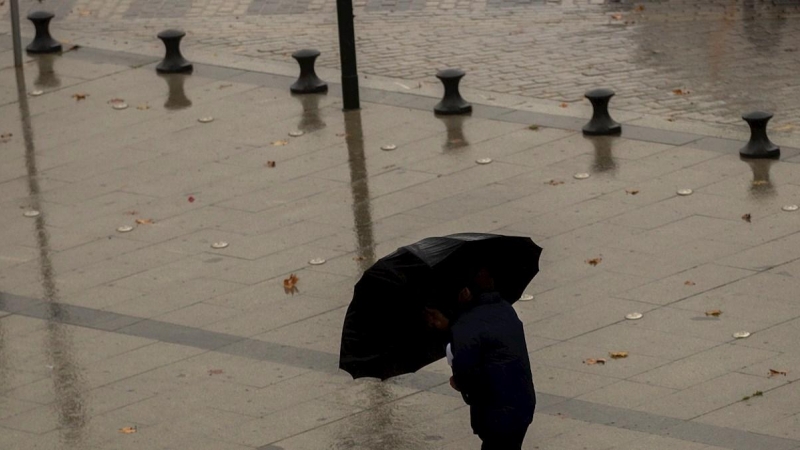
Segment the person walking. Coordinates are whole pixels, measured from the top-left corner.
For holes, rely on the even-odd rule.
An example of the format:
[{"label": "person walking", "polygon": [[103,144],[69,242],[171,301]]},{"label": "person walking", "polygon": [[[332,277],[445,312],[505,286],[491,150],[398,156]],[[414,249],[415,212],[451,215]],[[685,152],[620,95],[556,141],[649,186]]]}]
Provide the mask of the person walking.
[{"label": "person walking", "polygon": [[462,398],[470,407],[471,427],[482,441],[482,450],[520,450],[528,428],[532,422],[536,403],[536,398],[523,326],[512,306],[494,289],[494,281],[487,270],[481,269],[468,285],[459,291],[457,313],[452,322],[437,310],[427,310],[427,320],[430,326],[443,330],[449,328],[451,341],[450,346],[452,369],[451,386],[462,394]]}]

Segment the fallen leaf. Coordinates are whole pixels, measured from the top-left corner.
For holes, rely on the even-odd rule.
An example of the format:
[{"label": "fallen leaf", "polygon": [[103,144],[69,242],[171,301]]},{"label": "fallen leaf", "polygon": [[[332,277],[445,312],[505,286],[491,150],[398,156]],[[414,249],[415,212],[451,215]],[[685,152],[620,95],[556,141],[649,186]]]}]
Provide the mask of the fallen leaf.
[{"label": "fallen leaf", "polygon": [[223,89],[234,86],[232,85],[234,84],[227,83],[229,84],[221,84],[218,88],[219,90]]},{"label": "fallen leaf", "polygon": [[538,131],[540,127],[537,125],[531,125],[527,128],[530,130],[534,131]]},{"label": "fallen leaf", "polygon": [[686,89],[676,88],[678,89],[673,89],[672,93],[676,95],[687,95],[691,93],[692,92]]},{"label": "fallen leaf", "polygon": [[638,5],[635,7],[635,11],[640,12],[644,11],[645,10],[645,6],[643,5]]},{"label": "fallen leaf", "polygon": [[119,430],[120,433],[127,434],[132,434],[137,432],[137,427],[133,426],[134,427],[124,427],[120,429]]},{"label": "fallen leaf", "polygon": [[92,14],[91,11],[87,10],[78,10],[79,16],[84,17],[90,16]]},{"label": "fallen leaf", "polygon": [[567,108],[569,105],[567,103],[563,102],[559,105],[562,108]]},{"label": "fallen leaf", "polygon": [[585,360],[584,363],[588,365],[604,365],[606,362],[606,360],[602,358],[595,359],[591,358]]},{"label": "fallen leaf", "polygon": [[714,310],[710,310],[705,312],[705,315],[708,316],[719,317],[722,313],[722,311],[718,309]]},{"label": "fallen leaf", "polygon": [[81,93],[76,93],[71,96],[77,101],[85,100],[89,94]]},{"label": "fallen leaf", "polygon": [[745,222],[751,223],[751,214],[749,213],[745,214],[741,217]]},{"label": "fallen leaf", "polygon": [[195,199],[193,196],[189,196],[188,199],[189,202],[192,203],[196,200]]},{"label": "fallen leaf", "polygon": [[636,195],[641,191],[637,190],[626,190],[626,194],[632,195]]},{"label": "fallen leaf", "polygon": [[276,166],[276,162],[274,161],[267,161],[266,166],[266,167],[271,168],[275,168]]},{"label": "fallen leaf", "polygon": [[794,129],[795,128],[793,125],[789,124],[785,124],[785,125],[778,126],[773,128],[773,130],[778,131],[790,131]]},{"label": "fallen leaf", "polygon": [[690,280],[686,280],[688,281],[685,281],[684,285],[688,286],[692,286],[696,285],[696,283]]},{"label": "fallen leaf", "polygon": [[298,278],[295,274],[291,274],[288,278],[283,280],[283,285],[284,289],[287,294],[293,294],[299,291],[296,286]]},{"label": "fallen leaf", "polygon": [[771,377],[779,375],[787,376],[787,371],[776,370],[774,369],[769,369],[769,377]]},{"label": "fallen leaf", "polygon": [[611,15],[611,18],[617,20],[621,20],[623,17],[624,16],[620,13],[616,13]]},{"label": "fallen leaf", "polygon": [[559,185],[564,184],[564,181],[556,180],[550,180],[544,184],[548,184],[552,186],[556,186]]},{"label": "fallen leaf", "polygon": [[69,48],[62,52],[62,53],[66,53],[72,51],[76,51],[80,49],[81,47],[80,45],[74,44],[76,45],[71,45]]},{"label": "fallen leaf", "polygon": [[120,104],[125,103],[124,99],[118,98],[113,98],[107,102],[110,104]]},{"label": "fallen leaf", "polygon": [[2,142],[4,143],[9,141],[13,135],[12,133],[2,133],[4,134],[0,134],[0,142]]},{"label": "fallen leaf", "polygon": [[600,257],[591,259],[585,261],[586,263],[592,266],[596,266],[600,264],[602,262],[602,258]]},{"label": "fallen leaf", "polygon": [[288,144],[288,141],[286,140],[278,140],[271,143],[274,146],[284,146]]},{"label": "fallen leaf", "polygon": [[354,259],[352,260],[357,261],[363,261],[367,259],[365,256],[356,256],[352,258]]},{"label": "fallen leaf", "polygon": [[155,222],[151,219],[136,219],[135,222],[136,224],[141,225],[149,225],[154,223]]},{"label": "fallen leaf", "polygon": [[139,211],[132,210],[130,211],[128,211],[124,214],[128,215],[132,215],[131,216],[140,214],[137,212]]},{"label": "fallen leaf", "polygon": [[626,351],[621,351],[619,352],[610,352],[609,355],[612,359],[618,359],[627,358],[628,356],[628,352]]},{"label": "fallen leaf", "polygon": [[676,119],[673,117],[668,117],[666,120],[670,122],[674,122]]},{"label": "fallen leaf", "polygon": [[150,109],[150,108],[149,104],[145,103],[144,103],[137,106],[137,110],[146,110]]},{"label": "fallen leaf", "polygon": [[756,180],[752,182],[752,186],[759,186],[768,185],[769,183],[769,181],[765,180]]},{"label": "fallen leaf", "polygon": [[222,374],[224,370],[220,369],[210,369],[208,372],[209,376],[218,375]]},{"label": "fallen leaf", "polygon": [[763,396],[763,392],[761,391],[757,391],[752,394],[753,397],[758,397]]}]

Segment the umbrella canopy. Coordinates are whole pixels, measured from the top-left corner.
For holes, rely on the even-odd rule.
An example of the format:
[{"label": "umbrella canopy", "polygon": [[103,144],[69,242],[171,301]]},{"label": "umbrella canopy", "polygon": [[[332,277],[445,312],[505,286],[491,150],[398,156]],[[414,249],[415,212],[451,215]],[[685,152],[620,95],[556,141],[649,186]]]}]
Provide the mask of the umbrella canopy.
[{"label": "umbrella canopy", "polygon": [[445,356],[445,347],[448,337],[448,333],[430,328],[422,318],[426,307],[436,308],[451,316],[456,304],[455,299],[460,288],[466,286],[478,269],[486,267],[494,278],[496,290],[510,302],[516,301],[538,271],[538,261],[542,250],[530,238],[478,233],[463,233],[441,237],[432,237],[404,247],[382,258],[365,272],[355,287],[354,295],[345,317],[340,352],[340,368],[350,373],[354,378],[373,377],[382,379],[413,372]]}]

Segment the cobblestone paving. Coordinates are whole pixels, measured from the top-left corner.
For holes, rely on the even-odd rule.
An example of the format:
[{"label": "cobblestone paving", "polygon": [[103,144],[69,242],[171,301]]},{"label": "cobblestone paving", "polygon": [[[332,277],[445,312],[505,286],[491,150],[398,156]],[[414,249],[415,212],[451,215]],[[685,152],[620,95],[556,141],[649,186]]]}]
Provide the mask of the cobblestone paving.
[{"label": "cobblestone paving", "polygon": [[[688,0],[635,1],[584,0],[354,0],[361,74],[403,79],[405,84],[437,83],[432,74],[443,67],[461,67],[467,71],[464,87],[565,104],[565,108],[581,100],[585,90],[604,85],[618,91],[611,107],[621,110],[657,115],[672,121],[690,120],[716,124],[742,124],[740,115],[747,110],[768,109],[777,113],[771,125],[774,133],[800,132],[800,64],[800,5],[797,1],[733,0],[692,1]],[[154,0],[75,0],[74,9],[54,27],[134,42],[153,42],[155,33],[160,27],[179,26],[190,32],[184,43],[188,53],[195,48],[221,53],[232,53],[270,61],[292,62],[289,54],[301,47],[316,47],[324,53],[317,64],[334,69],[339,63],[334,0],[240,0],[220,1],[206,0],[161,2]],[[52,8],[69,2],[23,0],[24,8]]]}]

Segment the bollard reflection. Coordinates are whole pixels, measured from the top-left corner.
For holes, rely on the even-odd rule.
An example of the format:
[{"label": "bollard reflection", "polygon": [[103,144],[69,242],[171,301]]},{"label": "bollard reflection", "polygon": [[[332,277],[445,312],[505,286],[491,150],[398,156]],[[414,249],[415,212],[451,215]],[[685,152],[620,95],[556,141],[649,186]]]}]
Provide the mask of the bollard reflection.
[{"label": "bollard reflection", "polygon": [[43,298],[46,303],[45,352],[51,371],[55,397],[54,403],[58,416],[60,435],[60,440],[67,448],[84,449],[84,429],[88,423],[88,413],[84,398],[85,384],[81,371],[76,361],[69,329],[63,323],[67,314],[60,304],[54,268],[52,263],[49,234],[45,222],[46,216],[41,199],[33,131],[31,121],[24,75],[22,68],[16,70],[19,107],[25,148],[26,179],[29,197],[29,207],[42,213],[34,219],[34,233],[39,255],[38,259]]},{"label": "bollard reflection", "polygon": [[749,193],[752,197],[757,198],[771,197],[777,194],[775,187],[772,183],[770,177],[770,172],[771,166],[777,161],[773,159],[757,159],[739,158],[749,165],[753,174],[753,178],[749,188]]},{"label": "bollard reflection", "polygon": [[595,173],[615,173],[617,169],[617,165],[612,152],[614,141],[617,137],[607,136],[595,136],[591,137],[587,137],[592,143],[594,147],[594,159],[590,170]]},{"label": "bollard reflection", "polygon": [[464,133],[463,127],[464,123],[468,120],[469,116],[459,115],[451,115],[447,116],[437,115],[435,116],[444,123],[447,133],[447,138],[442,148],[445,152],[457,150],[469,146],[469,143]]},{"label": "bollard reflection", "polygon": [[192,105],[192,101],[187,96],[185,92],[185,82],[189,75],[184,73],[176,73],[172,74],[158,74],[166,81],[168,88],[168,97],[163,107],[168,110],[179,110],[187,108]]},{"label": "bollard reflection", "polygon": [[35,57],[38,68],[38,73],[37,77],[34,81],[34,85],[39,88],[56,88],[61,86],[61,81],[55,71],[54,67],[56,59],[61,57],[57,54],[43,54]]},{"label": "bollard reflection", "polygon": [[305,94],[303,95],[293,95],[294,98],[298,99],[301,103],[303,110],[300,121],[297,126],[298,130],[308,133],[322,129],[326,127],[326,123],[322,119],[319,105],[321,100],[326,94]]}]

